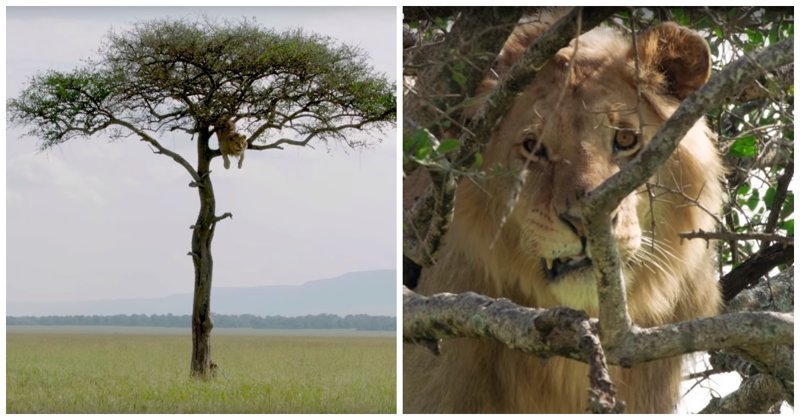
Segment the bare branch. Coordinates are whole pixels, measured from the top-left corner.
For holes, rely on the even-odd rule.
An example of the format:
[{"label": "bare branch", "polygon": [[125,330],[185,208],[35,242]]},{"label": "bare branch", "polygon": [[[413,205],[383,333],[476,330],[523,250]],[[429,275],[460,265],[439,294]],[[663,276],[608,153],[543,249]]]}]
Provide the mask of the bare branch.
[{"label": "bare branch", "polygon": [[218,222],[227,218],[233,218],[233,216],[230,212],[226,212],[220,216],[213,217],[212,224],[216,224]]},{"label": "bare branch", "polygon": [[681,233],[677,234],[682,238],[687,239],[694,239],[698,238],[708,240],[734,240],[738,241],[749,240],[754,240],[780,243],[786,245],[793,245],[794,238],[785,236],[765,233],[745,233],[723,232],[706,232],[701,229],[696,232]]},{"label": "bare branch", "polygon": [[588,360],[589,366],[589,381],[590,385],[589,394],[589,406],[592,412],[596,414],[618,414],[623,412],[626,404],[616,398],[616,391],[609,374],[605,356],[599,337],[599,333],[596,328],[592,328],[589,320],[581,321],[582,333],[580,340],[581,349],[584,357]]},{"label": "bare branch", "polygon": [[738,389],[723,398],[714,398],[699,414],[735,414],[758,413],[767,413],[774,405],[779,404],[782,400],[782,385],[777,379],[771,376],[762,374],[758,374],[744,380]]},{"label": "bare branch", "polygon": [[[586,356],[581,349],[581,323],[589,321],[593,328],[597,328],[597,319],[591,319],[583,312],[566,308],[538,309],[521,307],[506,299],[495,299],[469,292],[460,294],[440,293],[425,298],[404,287],[403,304],[403,334],[406,341],[464,337],[479,337],[500,342],[509,348],[540,356],[557,355],[587,362]],[[608,363],[624,366],[701,351],[744,345],[773,344],[793,344],[793,314],[772,312],[724,313],[716,317],[693,320],[646,329],[634,328],[626,337],[623,345],[605,349]]]},{"label": "bare branch", "polygon": [[307,146],[311,140],[322,134],[331,133],[337,133],[343,130],[350,129],[363,129],[366,125],[380,121],[380,120],[375,121],[371,120],[364,120],[358,123],[344,124],[338,126],[326,127],[311,130],[303,140],[298,140],[283,138],[265,145],[258,145],[253,143],[254,139],[252,137],[248,142],[248,149],[257,150],[278,149],[282,149],[282,145],[301,146],[299,147]]},{"label": "bare branch", "polygon": [[[794,163],[791,159],[788,164],[784,169],[783,174],[778,178],[775,193],[772,204],[770,207],[768,219],[764,229],[765,233],[773,233],[779,220],[783,205],[787,195],[788,188],[793,176]],[[766,244],[762,242],[762,246],[766,246]]]},{"label": "bare branch", "polygon": [[182,156],[171,150],[164,147],[155,139],[141,129],[126,121],[115,118],[111,118],[111,124],[118,125],[126,128],[141,138],[139,139],[148,143],[157,150],[159,154],[166,155],[185,168],[195,182],[200,183],[201,179],[199,175],[188,161],[185,160]]},{"label": "bare branch", "polygon": [[783,264],[788,264],[793,261],[794,256],[793,249],[793,245],[785,245],[780,243],[776,243],[766,248],[762,248],[755,254],[743,262],[721,278],[720,282],[722,287],[723,299],[729,301],[738,295],[744,289],[768,273],[774,268]]},{"label": "bare branch", "polygon": [[[735,365],[740,374],[749,376],[755,373],[768,374],[782,382],[784,398],[793,404],[794,384],[794,349],[792,345],[786,344],[781,345],[768,343],[763,345],[749,344],[735,348],[725,349],[712,356],[712,363],[717,362],[714,366],[718,366],[720,361],[739,361]],[[793,312],[794,304],[794,277],[792,269],[788,269],[773,277],[762,281],[755,286],[740,293],[727,303],[726,312],[775,310],[785,312]]]}]

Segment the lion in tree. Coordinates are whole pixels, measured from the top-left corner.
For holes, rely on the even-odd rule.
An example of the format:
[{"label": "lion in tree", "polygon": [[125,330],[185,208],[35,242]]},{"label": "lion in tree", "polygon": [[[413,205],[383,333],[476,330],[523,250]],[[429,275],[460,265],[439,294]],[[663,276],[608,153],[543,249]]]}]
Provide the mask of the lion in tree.
[{"label": "lion in tree", "polygon": [[245,135],[236,132],[235,123],[230,119],[225,118],[222,122],[215,126],[215,132],[217,136],[219,144],[219,149],[222,155],[225,169],[229,169],[230,165],[229,156],[239,157],[238,164],[238,168],[241,169],[243,163],[245,151],[248,147],[248,143]]},{"label": "lion in tree", "polygon": [[[631,39],[608,27],[596,28],[577,38],[555,55],[520,94],[491,137],[484,158],[485,178],[461,181],[456,192],[454,217],[434,265],[424,270],[416,291],[423,294],[472,292],[509,299],[521,305],[542,308],[565,306],[586,311],[592,317],[598,316],[598,298],[591,257],[586,250],[587,229],[581,224],[580,198],[625,166],[650,140],[683,99],[706,82],[710,74],[710,51],[704,39],[689,29],[665,22],[638,35],[635,49]],[[619,248],[630,314],[636,325],[647,327],[716,314],[721,300],[714,272],[714,250],[702,241],[680,241],[679,232],[715,229],[715,215],[721,210],[723,166],[715,146],[715,137],[704,120],[699,120],[682,140],[674,153],[650,181],[624,199],[613,214],[613,232]],[[493,342],[464,338],[444,341],[439,357],[419,345],[404,346],[404,412],[587,413],[588,365],[561,357],[539,359]],[[678,403],[682,360],[676,357],[634,365],[630,368],[610,367],[611,377],[628,412],[669,413]],[[499,55],[491,75],[480,88],[489,90],[533,41],[557,19],[556,13],[534,16],[519,24]],[[522,178],[524,185],[512,210],[509,199]]]}]

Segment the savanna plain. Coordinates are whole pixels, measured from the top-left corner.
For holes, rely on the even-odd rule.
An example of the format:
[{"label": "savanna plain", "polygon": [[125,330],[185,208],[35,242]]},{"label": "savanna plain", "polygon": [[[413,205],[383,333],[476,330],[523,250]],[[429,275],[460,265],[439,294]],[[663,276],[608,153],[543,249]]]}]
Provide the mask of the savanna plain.
[{"label": "savanna plain", "polygon": [[9,327],[7,331],[7,413],[394,413],[396,409],[396,348],[394,334],[347,331],[313,331],[215,330],[212,334],[212,357],[219,366],[219,375],[209,382],[189,378],[191,339],[187,330],[160,328],[73,328]]}]

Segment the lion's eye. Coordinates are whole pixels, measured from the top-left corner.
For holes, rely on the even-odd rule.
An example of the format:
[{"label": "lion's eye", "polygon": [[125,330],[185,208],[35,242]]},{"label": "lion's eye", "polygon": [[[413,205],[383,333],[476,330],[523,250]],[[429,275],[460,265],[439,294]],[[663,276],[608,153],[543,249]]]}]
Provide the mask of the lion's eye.
[{"label": "lion's eye", "polygon": [[639,134],[635,131],[631,129],[618,129],[616,132],[614,142],[614,152],[628,155],[636,151],[639,145]]},{"label": "lion's eye", "polygon": [[548,156],[547,151],[543,144],[537,139],[531,135],[527,135],[524,139],[521,145],[523,150],[523,154],[526,159],[535,160],[547,160]]}]

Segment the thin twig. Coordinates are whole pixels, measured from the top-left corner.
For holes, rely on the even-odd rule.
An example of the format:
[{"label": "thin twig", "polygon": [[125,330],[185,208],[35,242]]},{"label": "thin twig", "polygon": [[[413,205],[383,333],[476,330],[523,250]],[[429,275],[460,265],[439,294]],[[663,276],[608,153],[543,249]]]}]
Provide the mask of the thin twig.
[{"label": "thin twig", "polygon": [[737,241],[754,240],[770,242],[775,242],[784,244],[793,245],[794,238],[775,234],[759,233],[710,232],[707,232],[701,229],[695,232],[686,232],[677,234],[684,239],[695,239],[716,240]]}]

